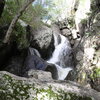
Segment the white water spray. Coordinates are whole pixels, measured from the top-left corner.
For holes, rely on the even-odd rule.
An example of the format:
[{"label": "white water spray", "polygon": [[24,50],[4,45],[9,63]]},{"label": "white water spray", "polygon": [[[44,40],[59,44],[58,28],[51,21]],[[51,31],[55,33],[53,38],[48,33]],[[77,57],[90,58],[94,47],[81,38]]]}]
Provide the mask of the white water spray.
[{"label": "white water spray", "polygon": [[59,45],[57,37],[54,33],[54,40],[55,44],[54,42],[55,48],[55,49],[51,58],[46,62],[55,64],[56,67],[58,72],[58,80],[64,80],[68,74],[70,70],[71,72],[72,68],[68,66],[64,67],[66,66],[62,66],[64,65],[64,61],[63,61],[65,56],[67,55],[69,50],[71,50],[70,44],[67,38],[60,34],[61,42]]}]

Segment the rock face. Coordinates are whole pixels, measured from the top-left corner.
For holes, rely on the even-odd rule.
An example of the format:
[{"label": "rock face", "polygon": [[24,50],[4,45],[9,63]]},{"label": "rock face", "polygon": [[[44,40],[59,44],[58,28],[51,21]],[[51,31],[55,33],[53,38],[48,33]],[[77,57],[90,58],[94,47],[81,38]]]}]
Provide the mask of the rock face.
[{"label": "rock face", "polygon": [[[77,0],[73,0],[74,2],[74,8],[72,4],[72,9],[74,12],[72,15],[71,24],[69,23],[69,19],[68,17],[66,21],[66,19],[60,22],[59,26],[61,31],[63,35],[67,36],[70,42],[73,49],[74,61],[75,62],[74,65],[76,66],[74,71],[71,72],[68,78],[69,79],[79,83],[83,85],[87,85],[90,84],[90,86],[98,91],[100,91],[100,55],[100,19],[100,1],[98,0],[86,0],[82,1]],[[72,23],[73,19],[75,21]],[[69,25],[73,24],[72,25],[72,26]],[[70,17],[71,19],[71,16]]]},{"label": "rock face", "polygon": [[[33,77],[27,79],[27,78],[18,77],[7,72],[5,72],[1,71],[0,74],[0,100],[17,100],[15,99],[24,100],[77,100],[99,100],[100,98],[100,93],[92,89],[90,89],[84,88],[77,84],[72,82],[60,81],[55,81],[51,79],[50,81],[50,77],[52,76],[48,76],[51,74],[47,73],[48,75],[44,72],[44,76],[42,71],[38,72],[37,73],[37,74],[39,78],[37,79],[36,79],[37,77],[33,75]],[[42,79],[44,80],[41,80]]]},{"label": "rock face", "polygon": [[85,34],[84,35],[82,39],[81,40],[81,41],[76,47],[75,53],[74,53],[76,57],[76,63],[77,61],[76,67],[77,71],[76,72],[77,76],[76,74],[77,80],[75,81],[79,81],[78,82],[84,85],[87,85],[88,82],[90,84],[92,88],[97,89],[95,90],[100,91],[100,55],[99,57],[100,53],[100,33],[99,35],[100,31],[100,15],[99,17],[100,13],[100,10],[98,6],[100,3],[98,0],[93,0],[92,2],[91,0],[90,7],[91,13],[89,14],[87,19],[81,20],[81,23],[86,24],[86,25],[83,31],[84,31]]},{"label": "rock face", "polygon": [[36,48],[40,53],[42,57],[42,58],[46,59],[50,57],[52,54],[53,49],[54,51],[54,45],[52,44],[54,44],[52,32],[51,28],[50,28],[46,26],[42,26],[42,27],[36,30],[32,30],[31,28],[31,40],[30,38],[31,43],[31,47]]},{"label": "rock face", "polygon": [[100,40],[99,42],[100,35],[93,35],[95,36],[90,36],[86,38],[86,35],[83,39],[82,43],[80,43],[76,50],[74,54],[75,54],[76,58],[76,63],[77,61],[76,67],[77,71],[76,74],[77,74],[76,76],[78,80],[77,81],[82,84],[85,85],[88,83],[90,83],[91,86],[97,90],[100,91],[100,86],[99,88],[100,84],[100,47],[99,49],[100,45]]}]

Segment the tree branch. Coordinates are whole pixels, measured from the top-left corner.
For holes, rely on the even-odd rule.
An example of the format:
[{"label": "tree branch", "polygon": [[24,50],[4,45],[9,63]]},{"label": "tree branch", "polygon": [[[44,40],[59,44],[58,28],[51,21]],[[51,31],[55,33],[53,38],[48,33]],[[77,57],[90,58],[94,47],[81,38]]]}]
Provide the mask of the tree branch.
[{"label": "tree branch", "polygon": [[12,21],[10,25],[6,34],[4,38],[3,43],[8,43],[10,39],[10,37],[12,33],[13,29],[17,22],[20,17],[26,9],[31,3],[35,1],[36,0],[26,0],[28,1],[24,4],[23,5],[22,7],[15,16]]}]

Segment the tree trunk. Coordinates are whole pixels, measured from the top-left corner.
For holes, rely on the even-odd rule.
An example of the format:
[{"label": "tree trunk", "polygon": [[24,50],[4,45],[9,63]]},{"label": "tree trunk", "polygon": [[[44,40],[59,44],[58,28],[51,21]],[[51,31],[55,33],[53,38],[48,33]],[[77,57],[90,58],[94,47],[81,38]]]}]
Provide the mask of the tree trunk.
[{"label": "tree trunk", "polygon": [[0,18],[1,16],[4,8],[5,2],[5,0],[0,0]]},{"label": "tree trunk", "polygon": [[16,24],[19,18],[30,4],[36,0],[27,0],[27,1],[18,12],[13,19],[9,27],[5,37],[3,41],[3,43],[8,43],[10,39],[10,37],[14,27]]}]

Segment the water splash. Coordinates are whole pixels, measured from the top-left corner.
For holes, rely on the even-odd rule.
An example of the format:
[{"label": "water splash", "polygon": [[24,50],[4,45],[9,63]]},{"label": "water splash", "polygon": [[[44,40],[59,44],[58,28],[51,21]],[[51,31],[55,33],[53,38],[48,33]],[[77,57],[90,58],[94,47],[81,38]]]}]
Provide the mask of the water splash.
[{"label": "water splash", "polygon": [[68,74],[72,69],[71,67],[63,68],[60,66],[56,64],[55,64],[58,71],[58,80],[64,80],[66,78]]}]

